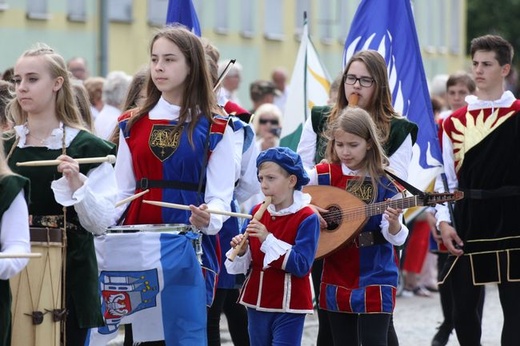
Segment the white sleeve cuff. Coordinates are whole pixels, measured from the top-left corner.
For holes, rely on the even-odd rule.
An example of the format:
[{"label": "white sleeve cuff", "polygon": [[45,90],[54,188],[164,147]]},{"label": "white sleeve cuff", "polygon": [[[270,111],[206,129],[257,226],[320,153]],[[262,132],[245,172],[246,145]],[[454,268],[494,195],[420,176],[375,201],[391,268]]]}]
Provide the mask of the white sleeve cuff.
[{"label": "white sleeve cuff", "polygon": [[272,233],[269,233],[267,237],[260,247],[260,250],[265,253],[263,264],[264,269],[268,267],[270,263],[276,260],[280,257],[288,252],[292,247],[292,245],[276,238],[274,236]]},{"label": "white sleeve cuff", "polygon": [[[243,256],[236,256],[233,262],[226,258],[225,263],[226,270],[230,274],[246,274],[250,266],[252,259],[250,250],[248,245],[246,252]],[[232,253],[234,249],[232,248],[226,252],[226,257],[229,257]]]}]

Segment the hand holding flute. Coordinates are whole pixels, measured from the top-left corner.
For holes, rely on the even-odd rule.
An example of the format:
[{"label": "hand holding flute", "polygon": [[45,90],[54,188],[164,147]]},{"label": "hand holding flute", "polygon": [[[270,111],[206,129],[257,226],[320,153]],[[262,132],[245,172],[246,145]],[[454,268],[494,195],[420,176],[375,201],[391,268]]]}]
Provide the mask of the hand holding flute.
[{"label": "hand holding flute", "polygon": [[231,246],[234,248],[233,251],[228,258],[231,261],[233,261],[237,255],[243,255],[247,249],[243,247],[249,235],[251,234],[254,236],[265,239],[269,233],[263,224],[259,222],[271,201],[271,197],[267,196],[263,203],[254,215],[253,218],[247,227],[245,234],[240,234],[234,237],[231,242]]}]

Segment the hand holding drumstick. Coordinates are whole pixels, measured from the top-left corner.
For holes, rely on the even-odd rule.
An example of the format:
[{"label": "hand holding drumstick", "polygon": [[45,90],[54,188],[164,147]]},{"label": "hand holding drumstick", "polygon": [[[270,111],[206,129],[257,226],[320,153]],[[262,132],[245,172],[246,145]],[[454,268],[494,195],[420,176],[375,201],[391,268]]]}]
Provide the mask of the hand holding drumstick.
[{"label": "hand holding drumstick", "polygon": [[268,206],[271,202],[271,197],[267,196],[263,203],[254,215],[252,220],[248,225],[244,234],[240,234],[236,236],[232,239],[230,243],[233,248],[233,252],[231,254],[228,258],[232,262],[238,254],[241,256],[246,252],[246,248],[244,248],[244,244],[245,244],[249,235],[257,237],[262,241],[264,241],[268,234],[268,232],[264,225],[257,220],[260,220]]}]

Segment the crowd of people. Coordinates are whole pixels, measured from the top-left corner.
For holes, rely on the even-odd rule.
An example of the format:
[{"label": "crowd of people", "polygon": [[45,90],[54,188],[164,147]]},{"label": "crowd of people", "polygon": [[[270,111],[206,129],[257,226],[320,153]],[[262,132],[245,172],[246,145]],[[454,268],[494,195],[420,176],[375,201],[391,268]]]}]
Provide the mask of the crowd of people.
[{"label": "crowd of people", "polygon": [[[516,176],[520,166],[520,103],[506,87],[506,78],[511,74],[513,53],[511,45],[500,36],[486,35],[471,41],[472,74],[459,71],[441,80],[441,95],[431,94],[445,170],[431,185],[434,192],[464,191],[464,199],[426,209],[411,222],[403,218],[403,209],[392,204],[406,195],[402,182],[406,181],[419,128],[393,109],[387,65],[377,51],[365,50],[355,53],[331,85],[329,104],[313,106],[296,151],[278,145],[285,116],[289,79],[285,67],[273,68],[271,80],[255,80],[249,87],[252,109],[246,110],[236,95],[241,83],[242,64],[221,59],[217,47],[180,26],[162,28],[152,37],[148,49],[150,61],[132,76],[117,70],[105,76],[91,77],[86,61],[78,56],[67,61],[47,44],[38,44],[22,53],[0,83],[0,121],[2,137],[0,152],[0,247],[2,255],[30,253],[30,227],[62,228],[66,245],[64,285],[62,341],[68,345],[85,345],[90,329],[104,326],[94,239],[115,225],[148,225],[179,224],[189,226],[201,234],[202,255],[199,269],[205,288],[204,300],[192,303],[207,308],[202,343],[220,345],[220,318],[225,313],[234,345],[300,345],[306,314],[317,312],[319,323],[316,345],[399,345],[399,338],[392,321],[400,279],[404,284],[403,296],[413,294],[430,296],[429,291],[438,291],[444,319],[433,339],[432,346],[446,345],[454,329],[460,345],[480,345],[485,284],[497,283],[504,317],[501,345],[513,345],[520,340],[520,304],[514,295],[520,290],[520,235],[515,222],[520,206],[520,189]],[[340,204],[348,197],[360,203],[383,206],[369,217],[352,241],[316,259],[321,231],[331,226],[339,211],[322,209],[304,187],[338,190],[329,196]],[[9,280],[22,271],[30,259],[15,256],[0,260],[0,345],[11,345],[11,300]],[[184,205],[185,209],[160,208],[143,202],[142,192],[147,200]],[[133,329],[144,320],[125,325],[125,346],[134,344]],[[75,159],[105,157],[115,154],[117,161],[80,163]],[[34,168],[17,162],[55,160],[57,164]],[[142,345],[166,345],[172,340],[148,340]]]}]

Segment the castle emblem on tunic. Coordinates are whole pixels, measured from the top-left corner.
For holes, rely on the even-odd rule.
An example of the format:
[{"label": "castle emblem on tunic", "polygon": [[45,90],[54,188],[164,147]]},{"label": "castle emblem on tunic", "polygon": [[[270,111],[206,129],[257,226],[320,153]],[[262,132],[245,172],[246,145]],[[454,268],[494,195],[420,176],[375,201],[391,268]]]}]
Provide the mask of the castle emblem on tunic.
[{"label": "castle emblem on tunic", "polygon": [[159,285],[157,269],[141,271],[102,271],[99,277],[102,299],[102,309],[105,322],[105,326],[97,329],[100,334],[109,334],[117,331],[119,323],[123,317],[144,309],[152,308],[157,306],[156,298],[159,293]]},{"label": "castle emblem on tunic", "polygon": [[153,154],[162,162],[169,158],[176,151],[179,146],[181,135],[183,131],[184,126],[176,127],[172,125],[164,125],[154,124],[149,138],[149,146]]}]

